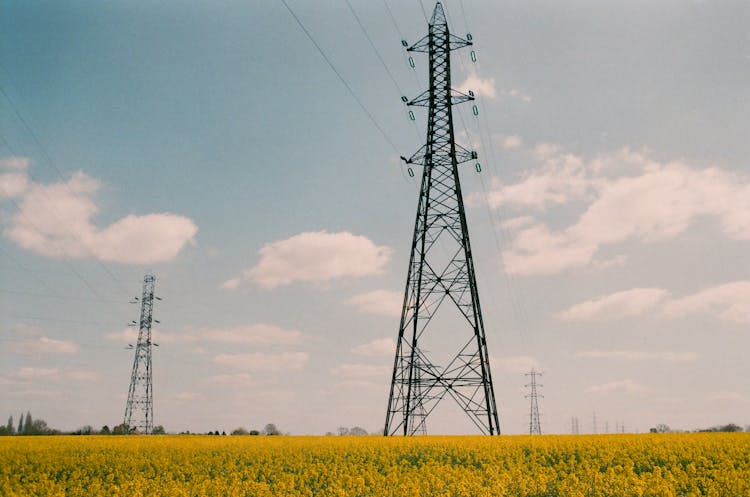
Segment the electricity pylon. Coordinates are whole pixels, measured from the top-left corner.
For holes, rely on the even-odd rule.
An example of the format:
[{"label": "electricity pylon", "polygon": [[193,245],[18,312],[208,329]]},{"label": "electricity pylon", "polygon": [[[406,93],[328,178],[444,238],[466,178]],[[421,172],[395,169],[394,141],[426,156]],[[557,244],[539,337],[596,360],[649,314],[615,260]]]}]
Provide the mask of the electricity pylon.
[{"label": "electricity pylon", "polygon": [[[134,431],[139,433],[152,434],[153,428],[152,354],[152,337],[151,332],[154,300],[159,298],[154,296],[155,282],[155,275],[147,274],[144,278],[142,296],[140,300],[141,307],[138,339],[134,348],[135,353],[128,395],[123,423],[129,431]],[[139,300],[136,296],[134,303]],[[135,321],[130,324],[136,326]]]},{"label": "electricity pylon", "polygon": [[[471,45],[471,41],[450,34],[442,6],[438,1],[429,24],[429,34],[409,48],[409,52],[426,52],[429,56],[430,88],[406,105],[428,107],[427,142],[405,163],[423,165],[422,179],[391,384],[384,435],[424,433],[426,419],[445,396],[453,398],[481,432],[490,435],[499,434],[499,424],[470,242],[457,165],[475,159],[477,154],[455,144],[452,105],[473,100],[473,94],[467,95],[451,89],[450,51]],[[435,365],[426,346],[433,350],[449,351],[442,366]]]},{"label": "electricity pylon", "polygon": [[530,389],[530,393],[524,397],[530,400],[529,423],[529,434],[532,435],[536,434],[540,436],[542,432],[541,430],[540,417],[538,403],[538,397],[542,397],[544,396],[537,393],[537,387],[542,387],[543,385],[536,383],[537,376],[542,376],[542,373],[536,372],[533,368],[530,372],[525,374],[525,376],[530,376],[530,383],[525,385],[526,387]]}]

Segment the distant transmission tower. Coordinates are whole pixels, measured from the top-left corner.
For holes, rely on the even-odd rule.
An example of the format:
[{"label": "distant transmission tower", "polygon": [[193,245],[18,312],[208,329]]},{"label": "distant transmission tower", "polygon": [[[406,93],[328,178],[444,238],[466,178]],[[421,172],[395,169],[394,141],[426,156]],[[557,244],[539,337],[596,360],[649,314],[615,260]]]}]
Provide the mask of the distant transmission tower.
[{"label": "distant transmission tower", "polygon": [[384,435],[412,435],[424,428],[426,419],[446,395],[454,400],[483,434],[499,434],[499,424],[470,242],[457,165],[475,159],[478,155],[457,145],[454,140],[452,105],[473,100],[472,94],[466,95],[450,88],[450,51],[471,45],[471,41],[450,34],[442,5],[438,1],[429,24],[429,34],[409,48],[409,52],[425,52],[429,54],[430,88],[406,105],[428,107],[427,143],[405,162],[423,166],[422,179],[391,384]]},{"label": "distant transmission tower", "polygon": [[[152,433],[153,429],[152,355],[152,321],[158,322],[152,318],[154,299],[160,299],[154,296],[155,282],[155,275],[147,274],[144,278],[142,296],[140,300],[141,307],[139,323],[131,322],[132,326],[139,325],[139,331],[137,343],[134,348],[135,353],[123,424],[131,431],[148,434]],[[134,303],[139,300],[136,296]]]},{"label": "distant transmission tower", "polygon": [[537,387],[541,387],[544,385],[538,384],[536,380],[538,376],[542,376],[542,373],[537,372],[533,369],[524,375],[530,377],[530,383],[524,386],[530,389],[530,393],[524,397],[530,400],[529,425],[529,435],[541,435],[542,431],[541,430],[539,409],[538,404],[538,397],[542,397],[544,396],[537,393]]}]

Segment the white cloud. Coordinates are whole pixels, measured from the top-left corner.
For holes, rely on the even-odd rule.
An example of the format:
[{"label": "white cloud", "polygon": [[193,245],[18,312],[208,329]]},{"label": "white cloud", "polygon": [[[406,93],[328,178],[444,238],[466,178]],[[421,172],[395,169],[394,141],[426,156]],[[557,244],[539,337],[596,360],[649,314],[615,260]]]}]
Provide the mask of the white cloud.
[{"label": "white cloud", "polygon": [[512,374],[525,374],[533,369],[539,371],[543,369],[541,363],[533,357],[524,355],[501,357],[490,356],[490,366],[492,370]]},{"label": "white cloud", "polygon": [[12,350],[17,353],[26,355],[49,354],[76,354],[80,348],[78,344],[74,342],[61,340],[52,339],[45,336],[40,336],[33,340],[22,341],[11,346]]},{"label": "white cloud", "polygon": [[473,91],[476,96],[482,96],[491,99],[496,99],[497,93],[494,78],[482,78],[474,71],[472,71],[464,82],[455,88],[459,92],[466,94],[470,91]]},{"label": "white cloud", "polygon": [[743,403],[750,403],[750,398],[737,392],[723,391],[715,392],[709,395],[709,400],[714,401],[725,401]]},{"label": "white cloud", "polygon": [[203,395],[199,393],[193,392],[181,392],[172,394],[167,397],[171,400],[182,401],[190,401],[202,399]]},{"label": "white cloud", "polygon": [[724,321],[741,324],[750,324],[750,281],[737,281],[706,288],[686,296],[675,298],[667,290],[658,288],[636,288],[588,300],[580,304],[575,305],[557,314],[558,318],[570,321],[601,321],[648,315],[665,319],[678,319],[700,314],[714,316]]},{"label": "white cloud", "polygon": [[522,138],[517,135],[509,135],[501,137],[501,148],[508,150],[520,148],[523,144]]},{"label": "white cloud", "polygon": [[541,210],[550,205],[563,204],[576,200],[585,199],[593,194],[593,178],[582,158],[571,154],[553,153],[554,147],[550,145],[538,145],[533,155],[541,162],[541,168],[536,171],[529,172],[518,182],[511,184],[505,184],[494,178],[491,189],[488,193],[488,201],[491,207],[495,208],[506,205],[531,208],[535,210]]},{"label": "white cloud", "polygon": [[653,388],[637,383],[630,379],[626,379],[592,385],[586,389],[587,393],[597,394],[616,393],[628,393],[632,394],[643,393],[649,393],[654,391]]},{"label": "white cloud", "polygon": [[573,306],[568,309],[557,314],[558,318],[569,321],[597,321],[618,319],[626,317],[640,316],[652,311],[669,296],[669,292],[663,289],[655,288],[637,288],[620,292],[589,300]]},{"label": "white cloud", "polygon": [[[575,222],[559,230],[538,221],[520,226],[514,231],[511,245],[502,253],[507,272],[520,275],[555,274],[568,269],[594,265],[603,266],[595,257],[603,247],[613,246],[632,240],[643,243],[652,243],[673,238],[683,233],[700,218],[714,218],[726,237],[741,240],[750,240],[750,178],[714,167],[699,169],[682,162],[660,162],[626,149],[587,160],[564,151],[558,145],[541,144],[526,152],[540,166],[514,183],[494,182],[486,198],[492,208],[506,207],[529,210],[537,214],[554,205],[572,205],[583,209]],[[620,264],[620,258],[611,261]]]},{"label": "white cloud", "polygon": [[271,345],[293,345],[302,343],[302,333],[296,330],[287,330],[274,325],[260,324],[255,324],[223,329],[200,329],[188,332],[197,339],[223,343],[238,344]]},{"label": "white cloud", "polygon": [[327,282],[335,279],[349,277],[360,277],[381,274],[392,255],[392,249],[386,246],[377,246],[368,238],[347,232],[329,233],[325,231],[318,232],[305,232],[286,239],[267,244],[259,251],[260,259],[257,264],[246,272],[246,276],[262,286],[271,288],[296,282]]},{"label": "white cloud", "polygon": [[383,338],[381,339],[377,339],[353,348],[352,351],[356,354],[373,357],[394,357],[396,345],[392,338]]},{"label": "white cloud", "polygon": [[241,282],[241,278],[232,278],[222,283],[221,288],[224,289],[232,290],[238,288]]},{"label": "white cloud", "polygon": [[115,341],[123,343],[135,344],[137,340],[138,336],[138,330],[134,328],[126,328],[122,330],[114,332],[107,333],[106,336],[109,340]]},{"label": "white cloud", "polygon": [[95,225],[93,220],[100,210],[93,198],[94,194],[101,189],[101,183],[80,171],[73,173],[67,181],[43,185],[32,182],[23,168],[0,177],[0,185],[6,195],[11,194],[19,199],[19,210],[10,216],[10,220],[4,231],[5,236],[23,248],[48,257],[93,258],[100,260],[130,264],[148,264],[173,260],[186,244],[193,242],[198,227],[189,218],[169,213],[126,216],[103,228]]},{"label": "white cloud", "polygon": [[5,157],[0,159],[0,169],[4,169],[20,171],[24,171],[28,168],[30,161],[27,157]]},{"label": "white cloud", "polygon": [[673,352],[669,351],[657,352],[633,350],[611,350],[607,351],[597,350],[586,350],[577,353],[576,356],[583,358],[610,359],[632,361],[648,361],[671,362],[683,363],[694,362],[700,358],[700,354],[693,352]]},{"label": "white cloud", "polygon": [[243,371],[252,372],[274,372],[297,371],[302,370],[305,366],[308,360],[308,354],[303,352],[284,352],[280,353],[255,353],[233,354],[219,354],[214,359],[214,363],[222,367]]},{"label": "white cloud", "polygon": [[238,373],[236,374],[222,374],[210,376],[207,380],[208,382],[219,385],[240,386],[246,386],[254,383],[252,376],[246,373]]},{"label": "white cloud", "polygon": [[403,293],[393,291],[381,290],[376,290],[367,293],[354,296],[346,301],[348,304],[355,305],[360,313],[371,314],[400,317],[404,298]]},{"label": "white cloud", "polygon": [[23,367],[18,369],[13,376],[20,380],[34,380],[46,378],[56,378],[60,372],[57,368],[45,368]]},{"label": "white cloud", "polygon": [[714,315],[725,321],[743,324],[750,323],[750,281],[739,281],[707,288],[691,295],[669,301],[663,308],[664,316],[671,318],[680,318],[696,314],[709,314]]},{"label": "white cloud", "polygon": [[87,370],[65,370],[62,374],[63,378],[70,380],[85,382],[95,381],[101,379],[102,376],[99,372]]},{"label": "white cloud", "polygon": [[533,100],[531,96],[520,90],[511,88],[512,89],[502,89],[500,92],[501,95],[518,99],[528,103]]},{"label": "white cloud", "polygon": [[[26,190],[29,184],[28,176],[25,170],[28,164],[28,160],[25,162],[15,162],[11,159],[21,159],[19,158],[12,158],[10,159],[0,159],[0,199],[5,198],[15,198],[21,196]],[[4,169],[10,171],[3,172]]]},{"label": "white cloud", "polygon": [[[241,325],[225,328],[185,328],[180,332],[172,333],[152,330],[153,340],[160,343],[201,343],[210,342],[234,344],[273,345],[296,345],[302,342],[303,334],[296,330],[287,330],[276,325],[261,324]],[[122,331],[107,334],[108,339],[125,343],[136,344],[139,331],[134,328],[128,328]]]},{"label": "white cloud", "polygon": [[378,378],[386,378],[390,376],[392,372],[392,369],[386,366],[365,364],[355,364],[345,363],[331,370],[332,375],[349,380],[364,380]]},{"label": "white cloud", "polygon": [[27,190],[29,183],[28,176],[26,172],[30,161],[26,158],[20,157],[7,157],[5,158],[0,158],[0,199],[7,198],[15,198],[20,196]]},{"label": "white cloud", "polygon": [[17,383],[38,385],[48,383],[58,383],[66,381],[89,382],[101,379],[101,374],[95,371],[79,369],[40,368],[32,367],[22,367],[17,370],[8,377],[4,378],[6,383]]}]

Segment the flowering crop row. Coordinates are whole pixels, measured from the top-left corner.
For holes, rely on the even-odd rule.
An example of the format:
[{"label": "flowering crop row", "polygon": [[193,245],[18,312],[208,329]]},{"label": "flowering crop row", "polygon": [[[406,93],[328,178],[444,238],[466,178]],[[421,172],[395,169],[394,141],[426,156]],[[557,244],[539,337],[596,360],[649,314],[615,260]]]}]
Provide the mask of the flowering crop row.
[{"label": "flowering crop row", "polygon": [[386,438],[382,437],[245,437],[155,436],[0,437],[0,496],[94,496],[98,495],[153,496],[362,496],[497,497],[501,496],[618,497],[634,496],[655,497],[745,497],[750,495],[750,433],[725,434],[697,434],[566,436],[437,437]]}]

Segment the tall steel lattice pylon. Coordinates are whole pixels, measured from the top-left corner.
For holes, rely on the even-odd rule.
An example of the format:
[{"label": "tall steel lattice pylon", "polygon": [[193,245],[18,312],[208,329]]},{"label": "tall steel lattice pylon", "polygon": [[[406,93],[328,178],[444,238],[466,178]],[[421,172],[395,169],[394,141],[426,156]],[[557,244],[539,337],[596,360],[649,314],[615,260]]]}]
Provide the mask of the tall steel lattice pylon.
[{"label": "tall steel lattice pylon", "polygon": [[537,377],[543,376],[541,372],[537,372],[533,369],[524,375],[530,377],[530,383],[526,384],[525,387],[530,389],[530,393],[524,397],[530,400],[529,423],[529,435],[542,435],[538,401],[539,396],[543,398],[543,395],[538,394],[537,387],[542,387],[543,385],[537,383]]},{"label": "tall steel lattice pylon", "polygon": [[138,340],[135,346],[135,355],[132,370],[128,396],[123,423],[129,431],[148,434],[153,432],[153,402],[152,379],[152,336],[151,331],[152,327],[155,283],[155,275],[147,274],[144,278],[142,296],[140,300],[141,305]]},{"label": "tall steel lattice pylon", "polygon": [[[429,25],[429,34],[409,48],[409,52],[425,52],[429,55],[430,88],[407,104],[428,107],[427,142],[406,163],[424,166],[391,384],[384,435],[426,433],[426,419],[445,396],[453,398],[483,434],[500,434],[499,424],[470,242],[457,165],[475,159],[478,155],[457,145],[454,139],[452,105],[473,100],[473,95],[467,95],[451,89],[450,51],[471,45],[471,41],[450,34],[442,6],[438,1]],[[442,367],[432,360],[437,352],[445,354]]]}]

